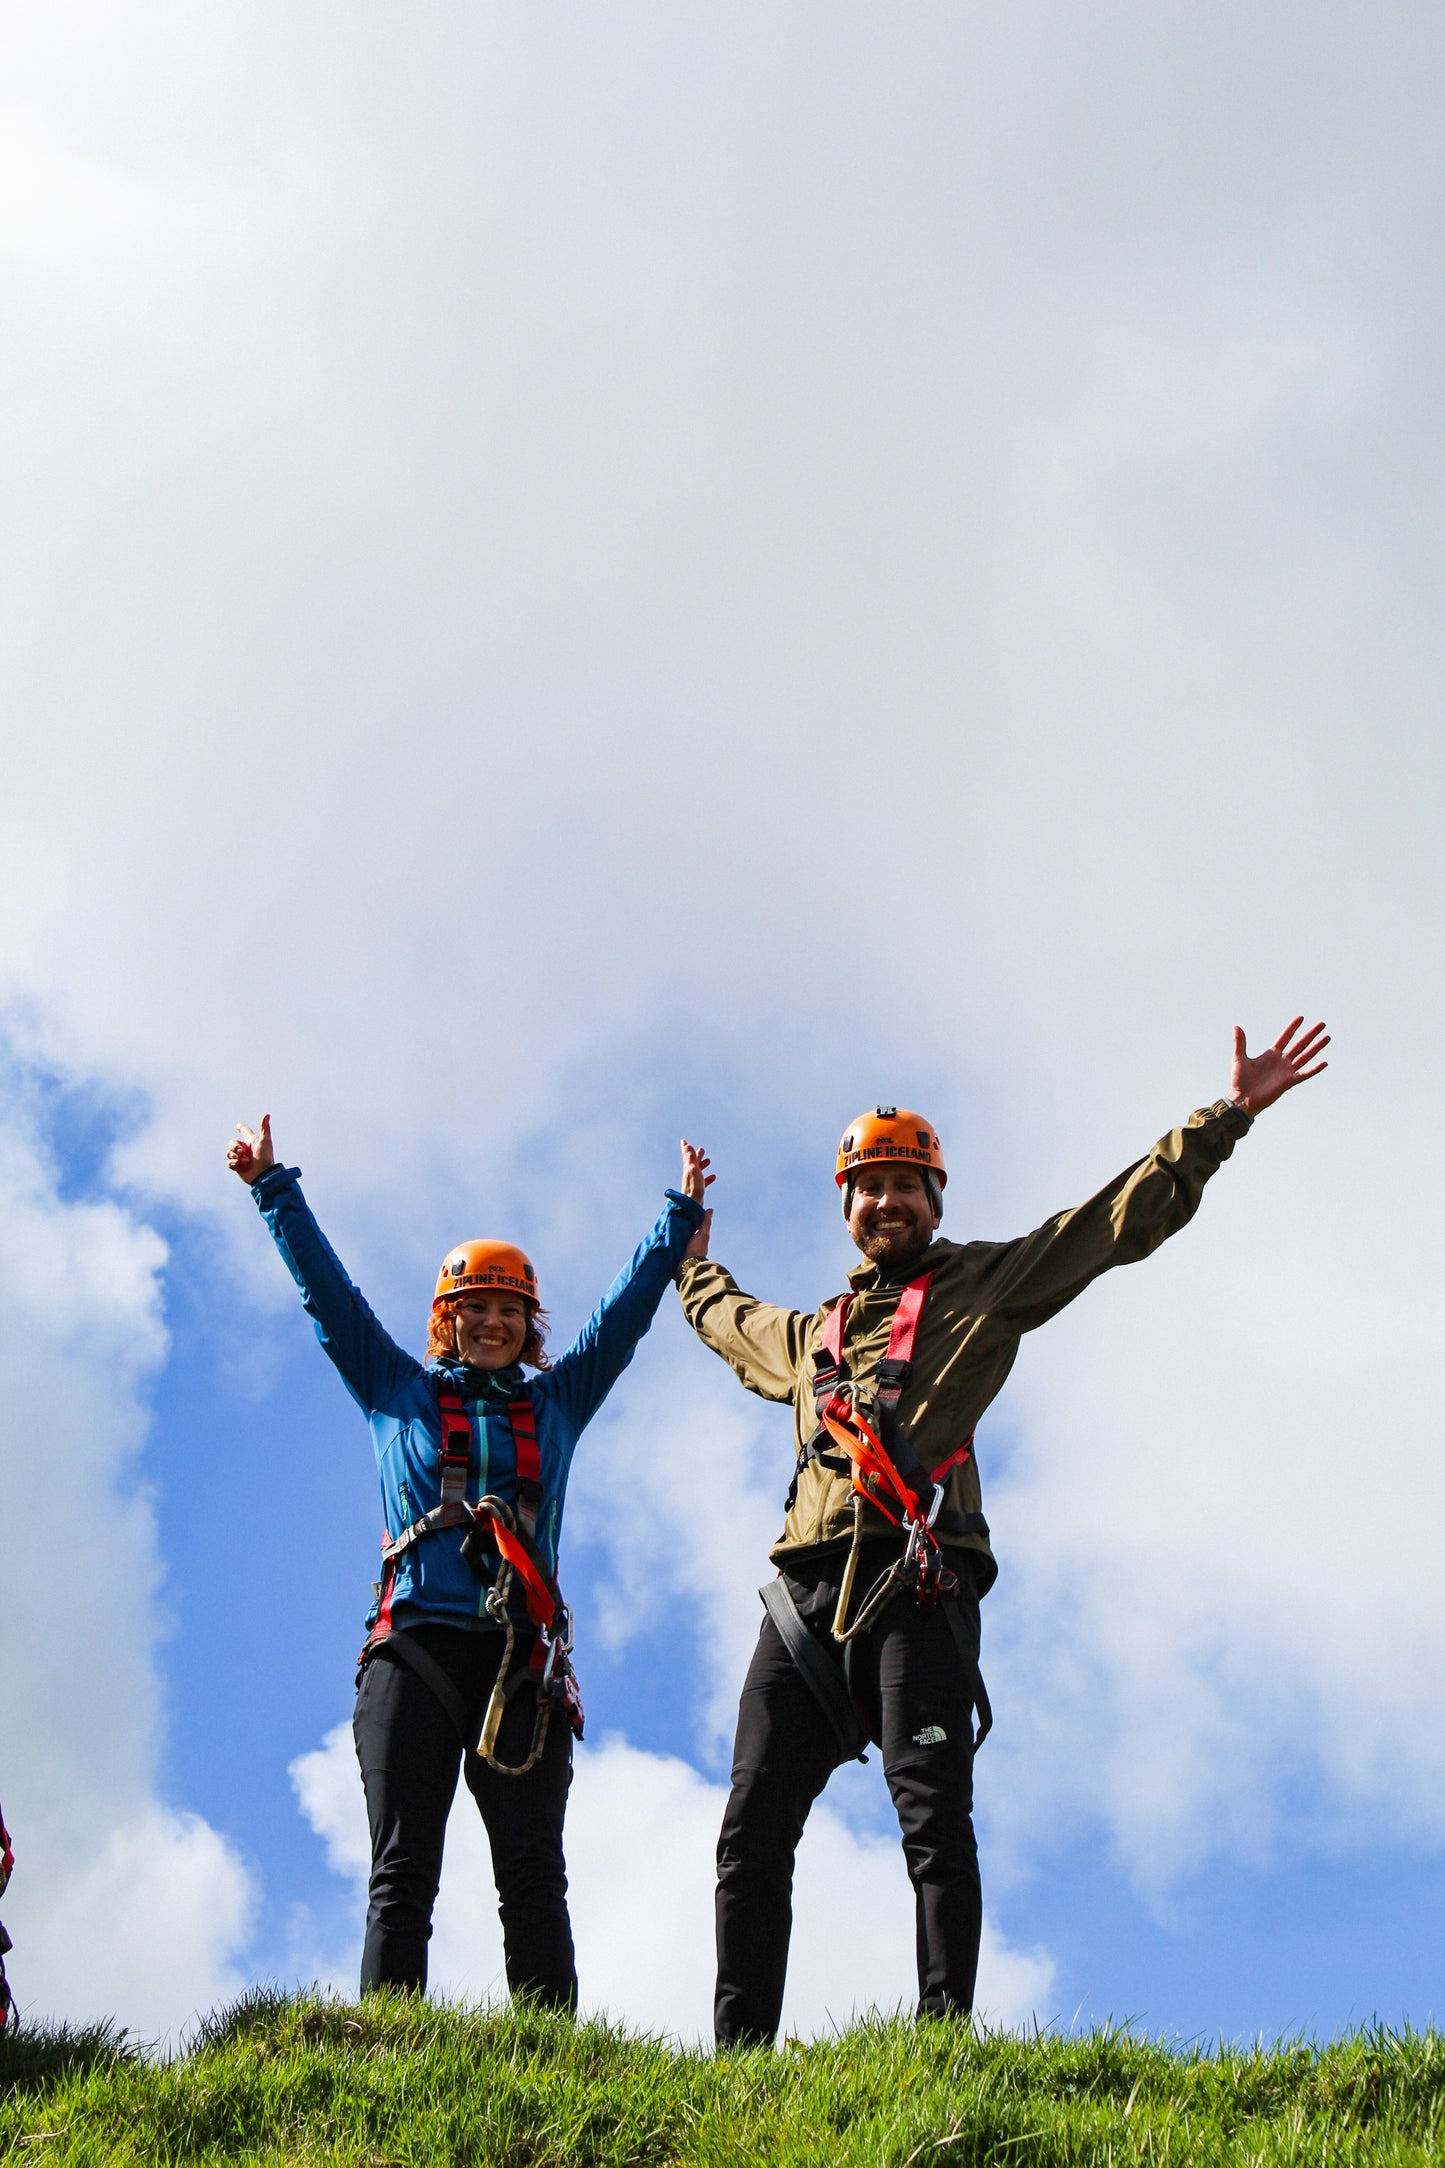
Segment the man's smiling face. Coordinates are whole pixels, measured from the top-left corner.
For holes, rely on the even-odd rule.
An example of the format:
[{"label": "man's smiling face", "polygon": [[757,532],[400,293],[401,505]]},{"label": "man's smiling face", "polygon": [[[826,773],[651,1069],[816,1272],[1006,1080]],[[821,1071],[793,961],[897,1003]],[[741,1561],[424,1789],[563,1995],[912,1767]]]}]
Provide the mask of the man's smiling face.
[{"label": "man's smiling face", "polygon": [[907,1163],[888,1161],[860,1170],[854,1178],[847,1222],[850,1235],[863,1256],[887,1270],[902,1268],[921,1256],[931,1242],[938,1223],[923,1172]]}]

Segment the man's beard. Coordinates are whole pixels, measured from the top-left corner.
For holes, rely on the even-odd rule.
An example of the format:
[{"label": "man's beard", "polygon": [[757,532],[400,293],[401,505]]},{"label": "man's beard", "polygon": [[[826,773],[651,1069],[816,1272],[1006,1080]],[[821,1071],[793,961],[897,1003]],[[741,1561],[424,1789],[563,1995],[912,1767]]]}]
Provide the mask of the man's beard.
[{"label": "man's beard", "polygon": [[906,1228],[870,1229],[857,1239],[857,1246],[869,1261],[888,1271],[905,1269],[921,1259],[933,1240],[932,1232],[912,1226]]}]

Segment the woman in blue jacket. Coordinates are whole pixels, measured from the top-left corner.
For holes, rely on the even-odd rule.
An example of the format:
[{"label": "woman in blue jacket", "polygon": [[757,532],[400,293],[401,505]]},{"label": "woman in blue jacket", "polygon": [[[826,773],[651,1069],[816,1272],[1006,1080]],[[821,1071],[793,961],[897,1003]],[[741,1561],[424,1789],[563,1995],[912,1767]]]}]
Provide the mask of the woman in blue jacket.
[{"label": "woman in blue jacket", "polygon": [[444,1261],[433,1306],[427,1362],[418,1361],[392,1341],[348,1277],[302,1197],[298,1170],[276,1165],[268,1115],[257,1132],[240,1124],[227,1161],[248,1186],[297,1284],[321,1344],[369,1422],[380,1476],[386,1537],[359,1677],[354,1727],[373,1853],[360,1987],[423,1987],[446,1825],[460,1765],[488,1830],[510,1987],[553,2007],[575,2008],[577,1991],[562,1842],[574,1734],[582,1714],[567,1659],[571,1631],[555,1578],[565,1485],[577,1439],[632,1356],[702,1215],[707,1157],[684,1142],[682,1183],[570,1347],[551,1362],[544,1351],[546,1323],[530,1261],[508,1243],[463,1243]]}]

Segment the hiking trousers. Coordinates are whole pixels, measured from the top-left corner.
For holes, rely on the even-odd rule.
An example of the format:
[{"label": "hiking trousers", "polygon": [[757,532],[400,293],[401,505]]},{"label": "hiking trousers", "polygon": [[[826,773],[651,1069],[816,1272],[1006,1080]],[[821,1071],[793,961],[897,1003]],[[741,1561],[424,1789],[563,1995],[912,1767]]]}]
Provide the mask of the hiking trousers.
[{"label": "hiking trousers", "polygon": [[[853,1690],[880,1750],[914,1892],[920,2015],[967,2011],[972,2008],[981,1926],[981,1890],[972,1816],[972,1684],[941,1606],[923,1610],[907,1592],[894,1600],[872,1631],[854,1644]],[[729,1799],[718,1844],[716,2035],[719,2045],[771,2042],[780,2022],[791,1927],[794,1856],[810,1809],[840,1759],[836,1735],[769,1617],[765,1618],[741,1694]],[[789,1576],[801,1612],[833,1663],[842,1653],[827,1631],[832,1606]],[[977,1655],[978,1601],[964,1594],[951,1599]]]},{"label": "hiking trousers", "polygon": [[[440,1880],[446,1824],[463,1758],[462,1743],[452,1719],[423,1680],[384,1653],[384,1646],[363,1666],[352,1729],[366,1797],[372,1856],[360,1990],[384,1986],[425,1989],[433,1907]],[[508,1987],[553,2008],[576,2009],[577,1987],[562,1840],[572,1761],[572,1735],[561,1706],[553,1709],[543,1754],[526,1777],[503,1777],[468,1751],[464,1774],[486,1828],[499,1900]],[[445,1671],[478,1726],[504,1649],[503,1634],[423,1624],[404,1629]],[[530,1750],[536,1707],[534,1690],[527,1684],[514,1693],[502,1720],[496,1751],[504,1762],[521,1763]]]}]

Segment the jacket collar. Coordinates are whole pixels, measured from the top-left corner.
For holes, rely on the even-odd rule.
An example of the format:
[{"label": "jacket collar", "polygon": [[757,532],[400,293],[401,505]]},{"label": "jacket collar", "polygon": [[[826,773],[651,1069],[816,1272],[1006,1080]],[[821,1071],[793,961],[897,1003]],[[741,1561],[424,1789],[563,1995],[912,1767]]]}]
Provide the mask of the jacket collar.
[{"label": "jacket collar", "polygon": [[444,1358],[431,1361],[427,1367],[433,1379],[450,1387],[464,1400],[497,1400],[505,1402],[518,1397],[525,1387],[526,1381],[522,1366],[518,1363],[496,1371],[484,1370],[454,1359]]},{"label": "jacket collar", "polygon": [[924,1273],[938,1268],[955,1245],[936,1237],[923,1254],[907,1267],[884,1270],[873,1262],[865,1259],[849,1270],[847,1276],[854,1292],[901,1288]]}]

